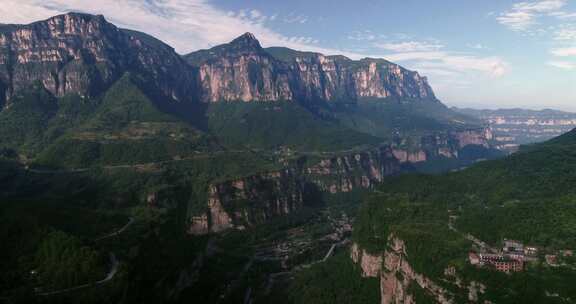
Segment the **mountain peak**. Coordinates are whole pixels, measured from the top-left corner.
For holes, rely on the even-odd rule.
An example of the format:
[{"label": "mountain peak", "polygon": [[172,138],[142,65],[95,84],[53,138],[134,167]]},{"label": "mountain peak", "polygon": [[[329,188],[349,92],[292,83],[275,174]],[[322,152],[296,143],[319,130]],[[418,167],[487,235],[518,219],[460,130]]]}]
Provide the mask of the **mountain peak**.
[{"label": "mountain peak", "polygon": [[259,42],[253,34],[249,32],[246,32],[246,33],[238,37],[230,42],[230,45],[241,48],[261,49],[261,46]]},{"label": "mountain peak", "polygon": [[76,12],[67,12],[67,13],[59,15],[54,16],[48,19],[49,20],[62,19],[73,20],[92,21],[96,21],[100,23],[102,23],[107,22],[103,15],[94,15],[86,13]]}]

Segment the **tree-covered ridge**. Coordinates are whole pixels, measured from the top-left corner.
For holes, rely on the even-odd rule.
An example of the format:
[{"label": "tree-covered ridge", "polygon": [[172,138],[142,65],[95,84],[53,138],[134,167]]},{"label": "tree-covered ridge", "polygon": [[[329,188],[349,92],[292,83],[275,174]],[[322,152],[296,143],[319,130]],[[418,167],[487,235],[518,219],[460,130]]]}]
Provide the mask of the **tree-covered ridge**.
[{"label": "tree-covered ridge", "polygon": [[[354,238],[363,247],[372,252],[384,252],[387,248],[387,236],[394,234],[406,242],[408,259],[415,270],[438,280],[442,280],[444,268],[454,266],[464,279],[479,280],[488,286],[487,299],[497,303],[567,303],[576,298],[575,290],[563,283],[574,279],[576,275],[572,264],[558,268],[552,268],[544,262],[543,256],[538,262],[528,264],[526,271],[509,277],[492,271],[476,269],[468,265],[467,252],[472,249],[471,242],[464,238],[464,234],[469,234],[497,248],[503,239],[516,239],[526,244],[540,248],[542,254],[555,254],[560,250],[574,250],[576,246],[576,194],[573,186],[576,181],[576,153],[574,147],[574,132],[548,142],[529,147],[504,159],[483,162],[462,171],[436,176],[404,176],[385,182],[365,202],[355,223]],[[456,231],[449,227],[449,217],[454,218]],[[560,294],[559,298],[546,297],[553,291]],[[505,286],[504,290],[497,291],[496,286]]]}]

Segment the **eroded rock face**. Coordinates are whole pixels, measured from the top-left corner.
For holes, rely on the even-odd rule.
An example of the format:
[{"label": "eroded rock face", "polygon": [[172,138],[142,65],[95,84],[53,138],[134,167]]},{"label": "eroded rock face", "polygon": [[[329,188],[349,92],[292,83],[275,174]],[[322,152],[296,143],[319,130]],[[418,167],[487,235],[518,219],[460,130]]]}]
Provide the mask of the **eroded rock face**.
[{"label": "eroded rock face", "polygon": [[214,56],[209,56],[209,59],[202,59],[198,66],[200,85],[202,89],[201,96],[202,100],[206,102],[229,101],[282,101],[294,100],[290,86],[290,76],[285,67],[277,62],[272,56],[264,52],[256,38],[252,34],[248,33],[217,49]]},{"label": "eroded rock face", "polygon": [[387,147],[383,147],[375,150],[370,150],[338,157],[329,158],[321,160],[318,164],[304,169],[304,173],[311,182],[318,186],[319,190],[332,193],[349,192],[357,188],[370,188],[382,181],[384,177],[394,175],[400,173],[400,166],[391,149]]},{"label": "eroded rock face", "polygon": [[436,100],[433,92],[426,79],[415,72],[407,70],[397,65],[381,59],[364,59],[360,61],[354,61],[342,56],[327,56],[316,53],[301,53],[289,50],[288,51],[297,55],[285,60],[280,60],[261,48],[260,44],[252,34],[247,33],[228,44],[189,54],[185,56],[188,62],[199,69],[201,85],[203,89],[202,100],[206,102],[235,101],[295,101],[305,103],[315,101],[333,101],[338,100],[352,102],[363,97],[383,98],[392,97]]},{"label": "eroded rock face", "polygon": [[7,100],[17,91],[35,82],[40,82],[49,91],[57,96],[74,93],[84,96],[93,96],[99,94],[108,86],[127,72],[132,72],[147,76],[165,95],[179,99],[191,93],[190,83],[194,82],[194,78],[189,69],[172,48],[153,38],[144,34],[120,29],[105,20],[103,16],[97,16],[75,13],[69,13],[27,25],[1,25],[0,38],[0,88]]},{"label": "eroded rock face", "polygon": [[481,131],[471,130],[459,132],[454,132],[453,135],[457,140],[460,148],[462,148],[468,145],[477,145],[482,146],[488,148],[489,146],[487,140],[491,137],[491,133],[488,128]]},{"label": "eroded rock face", "polygon": [[[412,295],[408,291],[410,284],[415,283],[432,295],[438,303],[453,303],[447,290],[444,289],[434,282],[421,274],[415,272],[406,259],[406,248],[403,241],[392,235],[388,238],[390,248],[380,255],[372,255],[359,248],[356,244],[352,246],[351,255],[352,260],[356,263],[360,263],[364,276],[371,277],[380,277],[381,304],[400,303],[416,303]],[[365,260],[372,261],[371,263],[364,262]]]},{"label": "eroded rock face", "polygon": [[421,150],[415,151],[410,151],[399,149],[394,149],[393,152],[394,156],[402,163],[407,163],[405,162],[414,163],[423,162],[427,160],[428,159],[425,151]]},{"label": "eroded rock face", "polygon": [[[392,234],[388,238],[388,249],[379,254],[372,254],[361,248],[356,244],[352,244],[350,256],[353,262],[361,267],[362,271],[362,276],[369,277],[380,278],[380,283],[381,303],[384,304],[416,303],[414,295],[410,294],[410,284],[416,284],[421,288],[438,303],[449,304],[454,303],[454,294],[442,287],[435,281],[415,271],[412,267],[407,259],[407,248],[403,240],[402,240]],[[486,288],[483,284],[476,282],[471,282],[467,285],[459,278],[454,267],[448,267],[445,272],[443,280],[455,281],[456,286],[463,289],[471,302],[478,302],[479,295],[484,293]]]},{"label": "eroded rock face", "polygon": [[310,190],[335,193],[352,191],[357,188],[369,188],[380,182],[387,176],[398,174],[400,170],[399,162],[394,157],[390,149],[384,148],[337,157],[323,159],[316,165],[305,168],[293,167],[278,171],[254,175],[243,178],[227,181],[210,186],[206,212],[192,216],[190,221],[189,234],[203,234],[222,231],[231,228],[241,229],[262,223],[273,217],[287,215],[302,207],[305,202],[305,197]]},{"label": "eroded rock face", "polygon": [[383,260],[381,255],[374,255],[370,254],[364,250],[360,249],[357,244],[353,244],[351,248],[351,257],[354,263],[359,264],[362,270],[362,277],[378,277],[382,270],[382,264]]},{"label": "eroded rock face", "polygon": [[402,148],[400,144],[393,146],[392,151],[395,157],[402,163],[418,163],[427,161],[438,157],[453,158],[458,158],[462,148],[472,145],[480,146],[488,149],[490,146],[489,141],[492,137],[490,128],[478,128],[459,131],[439,132],[430,135],[422,136],[419,143],[410,149]]},{"label": "eroded rock face", "polygon": [[209,189],[209,194],[206,213],[191,217],[189,233],[194,234],[216,233],[231,228],[241,229],[264,222],[275,216],[280,216],[289,214],[303,205],[303,194],[304,188],[303,183],[292,170],[286,169],[280,171],[255,175],[211,185]]}]

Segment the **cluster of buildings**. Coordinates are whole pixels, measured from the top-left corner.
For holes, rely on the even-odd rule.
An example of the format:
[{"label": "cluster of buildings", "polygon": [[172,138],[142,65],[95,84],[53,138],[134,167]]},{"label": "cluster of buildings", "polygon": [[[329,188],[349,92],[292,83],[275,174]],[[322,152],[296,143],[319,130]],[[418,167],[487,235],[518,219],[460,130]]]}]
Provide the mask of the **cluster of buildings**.
[{"label": "cluster of buildings", "polygon": [[530,260],[534,260],[538,252],[536,247],[525,246],[521,242],[513,240],[504,240],[502,250],[492,250],[488,253],[485,249],[480,252],[469,252],[469,260],[472,265],[492,267],[498,271],[507,273],[514,272],[518,272],[524,270],[524,263]]}]

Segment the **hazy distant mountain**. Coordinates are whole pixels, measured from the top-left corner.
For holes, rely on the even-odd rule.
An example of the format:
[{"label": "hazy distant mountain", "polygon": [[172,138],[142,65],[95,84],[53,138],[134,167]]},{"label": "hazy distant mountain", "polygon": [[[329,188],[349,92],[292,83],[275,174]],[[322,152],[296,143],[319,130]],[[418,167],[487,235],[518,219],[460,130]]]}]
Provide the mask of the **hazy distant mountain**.
[{"label": "hazy distant mountain", "polygon": [[511,109],[485,110],[451,108],[458,112],[478,118],[487,122],[490,126],[494,134],[495,145],[500,149],[511,152],[516,151],[519,145],[542,142],[567,132],[576,127],[576,113],[567,112],[549,109],[539,110],[532,110],[515,108]]}]

